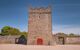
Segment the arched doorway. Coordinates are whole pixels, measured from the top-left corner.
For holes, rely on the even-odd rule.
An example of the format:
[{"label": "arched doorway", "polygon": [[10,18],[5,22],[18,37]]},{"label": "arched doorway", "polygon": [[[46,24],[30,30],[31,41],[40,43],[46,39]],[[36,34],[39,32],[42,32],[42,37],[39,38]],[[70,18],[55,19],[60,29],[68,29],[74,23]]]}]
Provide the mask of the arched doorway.
[{"label": "arched doorway", "polygon": [[64,38],[65,37],[60,37],[58,38],[59,40],[59,44],[64,44],[65,43]]},{"label": "arched doorway", "polygon": [[43,45],[43,39],[41,38],[37,38],[37,45]]},{"label": "arched doorway", "polygon": [[25,44],[26,45],[27,44],[27,40],[24,35],[21,35],[18,39],[17,37],[15,41],[16,43],[17,44]]}]

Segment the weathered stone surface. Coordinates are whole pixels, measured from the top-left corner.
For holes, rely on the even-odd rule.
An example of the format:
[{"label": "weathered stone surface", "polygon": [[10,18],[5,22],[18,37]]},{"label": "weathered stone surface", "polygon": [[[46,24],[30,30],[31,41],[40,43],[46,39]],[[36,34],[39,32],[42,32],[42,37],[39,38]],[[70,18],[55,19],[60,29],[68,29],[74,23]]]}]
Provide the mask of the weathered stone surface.
[{"label": "weathered stone surface", "polygon": [[65,41],[66,44],[80,44],[80,37],[67,37]]},{"label": "weathered stone surface", "polygon": [[37,39],[39,38],[42,39],[42,42],[38,42],[41,43],[41,45],[46,45],[50,44],[50,46],[53,42],[51,41],[53,41],[52,36],[52,21],[51,17],[52,19],[51,12],[51,8],[49,7],[47,8],[31,8],[29,9],[29,13],[28,26],[28,31],[29,35],[28,33],[28,39],[27,44],[32,45],[37,45],[38,41],[37,43]]},{"label": "weathered stone surface", "polygon": [[15,39],[21,37],[19,36],[15,35],[17,36],[0,36],[0,44],[6,44],[4,43],[9,44],[15,44]]}]

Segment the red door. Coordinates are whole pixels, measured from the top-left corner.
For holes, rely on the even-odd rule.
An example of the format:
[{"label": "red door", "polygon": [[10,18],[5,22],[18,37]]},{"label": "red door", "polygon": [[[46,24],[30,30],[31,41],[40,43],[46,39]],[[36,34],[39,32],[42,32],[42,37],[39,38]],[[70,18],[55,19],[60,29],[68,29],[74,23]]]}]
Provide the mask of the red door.
[{"label": "red door", "polygon": [[43,39],[42,38],[38,38],[37,41],[37,45],[43,45]]}]

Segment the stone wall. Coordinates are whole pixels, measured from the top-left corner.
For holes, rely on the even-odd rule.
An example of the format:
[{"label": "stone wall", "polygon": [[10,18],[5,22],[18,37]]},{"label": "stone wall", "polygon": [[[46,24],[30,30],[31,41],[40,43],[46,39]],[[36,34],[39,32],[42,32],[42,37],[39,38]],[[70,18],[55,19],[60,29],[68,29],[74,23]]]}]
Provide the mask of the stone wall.
[{"label": "stone wall", "polygon": [[67,37],[65,41],[66,44],[80,44],[80,37]]},{"label": "stone wall", "polygon": [[9,44],[15,44],[15,39],[21,37],[19,36],[0,36],[0,44],[6,44],[4,43]]},{"label": "stone wall", "polygon": [[80,36],[74,36],[70,37],[66,36],[54,35],[53,34],[53,39],[55,39],[56,43],[56,44],[60,45],[69,44],[80,44]]}]

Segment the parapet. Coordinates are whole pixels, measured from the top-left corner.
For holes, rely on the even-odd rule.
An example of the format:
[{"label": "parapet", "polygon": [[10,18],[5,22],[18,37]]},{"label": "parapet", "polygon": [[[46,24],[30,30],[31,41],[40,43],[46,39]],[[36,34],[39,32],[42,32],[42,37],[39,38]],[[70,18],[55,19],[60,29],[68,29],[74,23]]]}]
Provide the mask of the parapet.
[{"label": "parapet", "polygon": [[34,7],[29,7],[29,13],[51,13],[51,7],[47,6],[49,7],[40,7],[32,8]]}]

